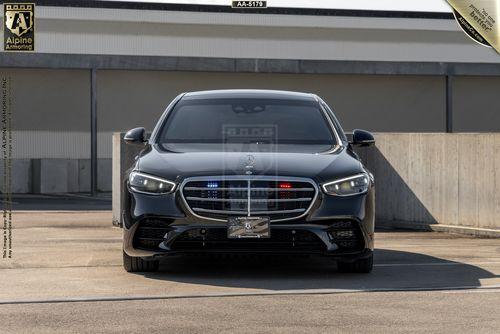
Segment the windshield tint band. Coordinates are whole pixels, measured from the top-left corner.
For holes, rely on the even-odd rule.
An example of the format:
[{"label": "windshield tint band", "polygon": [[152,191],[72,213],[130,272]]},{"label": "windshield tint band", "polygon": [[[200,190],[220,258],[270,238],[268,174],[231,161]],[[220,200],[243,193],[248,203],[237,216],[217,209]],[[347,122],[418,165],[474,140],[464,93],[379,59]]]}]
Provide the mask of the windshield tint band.
[{"label": "windshield tint band", "polygon": [[245,142],[243,134],[247,134],[249,142],[259,141],[264,138],[274,143],[313,144],[328,144],[333,146],[339,144],[339,136],[331,125],[331,121],[317,101],[270,99],[241,98],[239,99],[189,99],[179,101],[164,120],[164,125],[158,134],[157,143],[162,144],[170,142],[201,142],[205,143],[216,142]]}]

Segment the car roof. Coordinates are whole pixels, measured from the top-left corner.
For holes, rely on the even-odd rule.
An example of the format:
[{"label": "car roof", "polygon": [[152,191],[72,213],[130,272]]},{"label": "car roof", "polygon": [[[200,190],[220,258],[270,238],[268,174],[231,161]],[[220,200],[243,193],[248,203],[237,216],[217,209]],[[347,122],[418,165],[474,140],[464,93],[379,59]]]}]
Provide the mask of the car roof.
[{"label": "car roof", "polygon": [[182,99],[221,99],[226,98],[230,99],[235,98],[249,98],[272,99],[298,100],[311,101],[316,101],[315,95],[308,93],[288,91],[276,90],[248,89],[229,89],[227,90],[213,90],[189,92],[184,95]]}]

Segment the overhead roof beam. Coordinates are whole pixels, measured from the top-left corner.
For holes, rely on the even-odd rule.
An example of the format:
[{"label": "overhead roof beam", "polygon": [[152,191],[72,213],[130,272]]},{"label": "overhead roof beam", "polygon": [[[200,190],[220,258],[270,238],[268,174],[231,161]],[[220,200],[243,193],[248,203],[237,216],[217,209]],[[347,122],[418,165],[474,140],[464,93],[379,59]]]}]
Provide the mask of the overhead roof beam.
[{"label": "overhead roof beam", "polygon": [[0,68],[15,68],[94,69],[147,70],[180,71],[228,72],[251,73],[284,73],[307,74],[353,74],[376,75],[467,75],[500,76],[500,64],[490,63],[423,62],[400,62],[366,61],[272,59],[254,59],[203,57],[140,56],[114,55],[51,54],[47,53],[25,54],[15,53],[0,53]]}]

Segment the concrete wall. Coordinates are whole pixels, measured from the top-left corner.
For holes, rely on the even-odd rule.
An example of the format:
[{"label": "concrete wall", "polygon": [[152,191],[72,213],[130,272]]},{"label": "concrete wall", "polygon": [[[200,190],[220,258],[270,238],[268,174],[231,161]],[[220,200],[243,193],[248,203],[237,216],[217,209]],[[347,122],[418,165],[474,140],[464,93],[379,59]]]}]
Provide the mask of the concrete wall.
[{"label": "concrete wall", "polygon": [[[12,167],[11,192],[15,194],[21,194],[30,193],[39,194],[62,193],[69,193],[90,192],[90,159],[12,159]],[[108,192],[112,190],[111,171],[112,159],[98,159],[98,180],[97,185],[99,191]],[[3,191],[4,183],[2,178],[0,178],[0,191]],[[3,163],[0,166],[0,175],[3,175],[4,168]]]},{"label": "concrete wall", "polygon": [[[376,216],[377,224],[390,224],[397,227],[414,227],[415,222],[422,225],[436,224],[500,230],[500,163],[500,134],[380,133],[376,133],[376,147],[357,149],[360,157],[374,175],[376,180]],[[120,134],[115,134],[114,139],[113,184],[113,212],[115,224],[119,221],[121,212],[119,196],[123,174],[132,164],[137,148],[126,145],[120,140]]]},{"label": "concrete wall", "polygon": [[500,134],[425,134],[407,133],[403,134],[377,133],[376,138],[376,147],[358,150],[367,167],[375,174],[377,191],[376,202],[378,222],[395,222],[397,226],[403,227],[412,223],[435,224],[500,229],[500,149]]}]

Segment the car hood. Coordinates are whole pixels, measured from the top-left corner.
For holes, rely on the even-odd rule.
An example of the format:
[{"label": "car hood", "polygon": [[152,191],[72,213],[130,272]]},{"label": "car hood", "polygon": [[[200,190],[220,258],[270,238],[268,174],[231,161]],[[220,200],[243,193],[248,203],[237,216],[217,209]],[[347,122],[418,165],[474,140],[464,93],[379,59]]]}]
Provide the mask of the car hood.
[{"label": "car hood", "polygon": [[192,152],[176,153],[160,150],[154,146],[149,146],[140,155],[136,163],[135,168],[143,172],[173,181],[180,182],[185,178],[195,176],[246,175],[252,175],[289,176],[310,178],[318,182],[323,182],[352,175],[363,171],[361,163],[345,147],[334,153],[327,154],[321,153],[237,152]]}]

